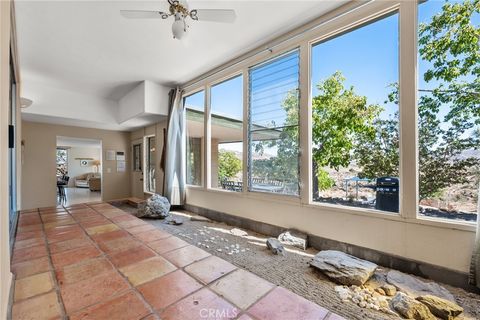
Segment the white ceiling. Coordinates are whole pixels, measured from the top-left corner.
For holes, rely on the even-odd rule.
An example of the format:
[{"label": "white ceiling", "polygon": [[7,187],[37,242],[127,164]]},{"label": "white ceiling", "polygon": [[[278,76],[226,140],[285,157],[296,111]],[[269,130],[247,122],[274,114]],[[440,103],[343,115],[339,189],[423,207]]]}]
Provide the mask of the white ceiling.
[{"label": "white ceiling", "polygon": [[[171,38],[171,20],[129,20],[119,16],[120,9],[167,10],[167,1],[147,2],[139,1],[28,1],[16,0],[17,39],[22,83],[26,84],[22,96],[33,100],[34,108],[30,117],[42,116],[42,109],[48,109],[52,96],[42,97],[42,89],[29,92],[28,88],[45,86],[72,93],[104,99],[99,108],[110,108],[110,101],[117,101],[142,80],[148,80],[168,86],[185,82],[269,40],[343,4],[346,0],[286,1],[189,1],[190,8],[228,8],[235,9],[237,16],[235,24],[223,24],[191,21],[188,37],[180,42]],[[62,108],[83,108],[70,99]],[[111,129],[121,129],[120,125]]]}]

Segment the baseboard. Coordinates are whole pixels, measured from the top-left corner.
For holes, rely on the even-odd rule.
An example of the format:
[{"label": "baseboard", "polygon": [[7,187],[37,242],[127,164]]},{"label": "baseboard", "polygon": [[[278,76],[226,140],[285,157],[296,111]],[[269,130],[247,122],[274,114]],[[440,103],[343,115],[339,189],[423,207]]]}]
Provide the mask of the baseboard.
[{"label": "baseboard", "polygon": [[[464,289],[470,292],[480,293],[480,289],[473,286],[468,283],[468,274],[427,263],[406,258],[371,249],[330,239],[325,238],[315,235],[308,234],[309,245],[318,250],[338,250],[375,263],[382,266],[447,284]],[[216,221],[224,222],[230,225],[251,230],[264,235],[275,237],[286,230],[286,228],[274,225],[204,208],[188,204],[183,206],[184,209]]]},{"label": "baseboard", "polygon": [[2,312],[4,316],[5,314],[5,319],[9,320],[12,319],[12,308],[14,300],[14,287],[15,279],[14,275],[10,272],[8,272],[9,281],[8,279],[7,281],[7,285],[5,286],[9,288],[8,294],[8,298],[1,302],[4,304],[1,309],[2,309]]},{"label": "baseboard", "polygon": [[19,216],[20,212],[18,211],[16,211],[14,217],[13,222],[10,228],[9,233],[9,244],[10,256],[12,256],[13,252],[14,243],[16,238],[17,229]]}]

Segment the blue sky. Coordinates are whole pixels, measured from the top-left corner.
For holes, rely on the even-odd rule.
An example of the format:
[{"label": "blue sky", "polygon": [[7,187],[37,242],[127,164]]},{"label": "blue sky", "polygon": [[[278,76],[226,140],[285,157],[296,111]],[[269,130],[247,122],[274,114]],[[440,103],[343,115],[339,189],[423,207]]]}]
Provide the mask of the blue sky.
[{"label": "blue sky", "polygon": [[[390,103],[385,106],[384,102],[391,89],[389,85],[399,81],[399,36],[398,13],[387,17],[316,45],[312,46],[311,77],[312,95],[319,94],[316,86],[320,81],[326,79],[336,71],[341,71],[346,79],[345,83],[347,87],[353,86],[357,94],[366,96],[369,103],[377,103],[383,105],[385,110],[381,117],[386,117],[398,110],[398,106]],[[238,76],[212,87],[211,98],[212,112],[240,119],[242,118],[242,77]],[[419,23],[429,21],[432,16],[441,10],[444,0],[431,0],[419,6]],[[281,118],[282,109],[280,99],[271,98],[257,103],[258,107],[269,103],[268,109],[277,109],[271,113],[272,117]],[[204,93],[201,92],[186,98],[186,104],[203,111]],[[419,60],[419,88],[426,88],[436,86],[434,82],[427,84],[423,80],[423,74],[429,67],[429,63]],[[269,74],[277,68],[279,74],[283,72],[280,63],[277,67],[272,63],[273,67],[269,68]],[[256,102],[252,102],[252,112],[254,112]],[[252,74],[253,79],[257,71],[253,69]],[[263,121],[269,116],[257,119]],[[461,2],[461,0],[449,1],[452,2]],[[475,22],[480,20],[475,16]]]}]

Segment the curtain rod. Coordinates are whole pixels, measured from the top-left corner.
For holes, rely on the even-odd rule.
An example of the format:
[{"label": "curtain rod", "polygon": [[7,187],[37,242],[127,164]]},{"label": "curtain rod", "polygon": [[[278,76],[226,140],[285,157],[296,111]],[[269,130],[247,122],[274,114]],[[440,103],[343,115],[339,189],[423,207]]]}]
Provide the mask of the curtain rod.
[{"label": "curtain rod", "polygon": [[[263,49],[257,49],[260,50],[244,57],[230,65],[222,67],[218,70],[208,73],[204,75],[190,83],[188,82],[184,85],[181,86],[182,90],[189,87],[193,86],[208,78],[213,76],[225,70],[236,66],[242,63],[247,60],[255,57],[263,53],[268,51],[272,53],[274,48],[278,47],[285,43],[302,36],[306,33],[314,30],[319,28],[324,25],[353,12],[360,9],[365,6],[376,0],[364,0],[361,4],[355,7],[344,12],[339,13],[332,17],[326,20],[314,25],[291,36],[286,39],[280,40],[273,40],[272,45],[267,46]],[[355,0],[351,1],[354,2]]]}]

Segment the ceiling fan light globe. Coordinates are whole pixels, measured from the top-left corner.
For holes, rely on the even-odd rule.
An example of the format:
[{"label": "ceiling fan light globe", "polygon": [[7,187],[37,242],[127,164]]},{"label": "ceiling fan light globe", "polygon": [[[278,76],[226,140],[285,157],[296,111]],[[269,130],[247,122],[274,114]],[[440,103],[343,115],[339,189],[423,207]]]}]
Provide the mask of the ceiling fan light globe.
[{"label": "ceiling fan light globe", "polygon": [[184,35],[186,31],[185,26],[185,22],[181,19],[177,20],[177,19],[173,22],[172,27],[172,33],[174,38],[180,40],[181,40]]}]

